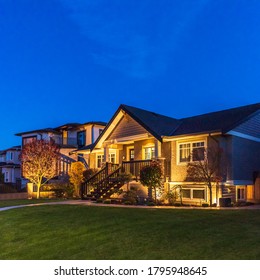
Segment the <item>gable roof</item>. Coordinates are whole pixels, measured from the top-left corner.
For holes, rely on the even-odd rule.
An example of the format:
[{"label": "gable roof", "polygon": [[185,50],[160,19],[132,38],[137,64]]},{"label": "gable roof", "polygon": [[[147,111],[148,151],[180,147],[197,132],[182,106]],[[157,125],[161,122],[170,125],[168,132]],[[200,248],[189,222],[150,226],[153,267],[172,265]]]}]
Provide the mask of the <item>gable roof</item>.
[{"label": "gable roof", "polygon": [[217,132],[226,133],[245,121],[247,120],[260,111],[260,103],[255,103],[257,104],[248,105],[225,110],[205,114],[186,118],[178,119],[159,114],[153,112],[127,105],[121,104],[103,131],[92,145],[91,147],[84,147],[80,150],[85,150],[86,148],[93,150],[102,138],[106,137],[109,128],[117,118],[121,111],[125,112],[141,125],[156,138],[161,141],[163,137],[170,137],[182,135],[201,133],[206,133]]},{"label": "gable roof", "polygon": [[149,111],[130,106],[122,104],[122,105],[118,108],[123,110],[142,126],[156,138],[160,140],[162,135],[170,135],[173,130],[177,129],[180,123],[177,119],[159,114]]},{"label": "gable roof", "polygon": [[180,119],[180,124],[178,128],[174,131],[173,131],[171,136],[189,134],[208,132],[213,132],[217,131],[219,132],[226,133],[245,121],[251,117],[255,114],[260,110],[260,102],[255,104],[249,105],[220,111],[214,112],[192,117]]}]

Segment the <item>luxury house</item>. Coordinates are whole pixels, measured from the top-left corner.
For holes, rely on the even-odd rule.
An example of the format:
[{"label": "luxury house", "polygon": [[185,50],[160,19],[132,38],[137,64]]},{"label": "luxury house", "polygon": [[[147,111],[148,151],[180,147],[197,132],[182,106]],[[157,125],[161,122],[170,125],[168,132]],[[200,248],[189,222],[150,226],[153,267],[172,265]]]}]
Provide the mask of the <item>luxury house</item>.
[{"label": "luxury house", "polygon": [[82,155],[81,153],[75,154],[71,154],[71,151],[75,150],[87,145],[93,144],[105,127],[106,123],[98,121],[93,121],[82,124],[76,123],[71,123],[65,124],[61,126],[53,128],[47,128],[17,133],[16,136],[22,136],[22,146],[36,139],[52,140],[60,146],[60,150],[61,158],[57,167],[57,176],[61,176],[68,173],[71,163],[77,161],[82,161],[88,169],[88,155]]},{"label": "luxury house", "polygon": [[21,151],[21,147],[19,146],[16,146],[9,148],[0,152],[0,170],[4,177],[3,178],[4,183],[8,183],[13,184],[20,185],[21,175],[21,169],[19,157]]},{"label": "luxury house", "polygon": [[213,185],[213,203],[218,203],[218,198],[229,197],[234,201],[260,201],[260,194],[259,185],[255,184],[257,173],[260,169],[260,103],[255,104],[196,116],[181,119],[177,119],[130,106],[121,105],[115,113],[105,128],[94,143],[82,147],[73,152],[79,155],[83,155],[88,158],[88,164],[90,168],[99,168],[98,172],[88,180],[81,190],[83,198],[88,196],[101,197],[110,197],[115,190],[123,186],[117,179],[122,172],[132,173],[133,179],[130,183],[130,188],[138,188],[141,197],[147,195],[147,190],[138,181],[141,167],[150,164],[153,159],[159,160],[163,167],[163,174],[164,186],[166,190],[181,188],[183,202],[190,204],[200,204],[209,202],[209,190],[205,183],[190,180],[187,171],[187,163],[202,160],[206,155],[200,152],[210,147],[220,147],[225,157],[221,165],[221,175],[219,181]]}]

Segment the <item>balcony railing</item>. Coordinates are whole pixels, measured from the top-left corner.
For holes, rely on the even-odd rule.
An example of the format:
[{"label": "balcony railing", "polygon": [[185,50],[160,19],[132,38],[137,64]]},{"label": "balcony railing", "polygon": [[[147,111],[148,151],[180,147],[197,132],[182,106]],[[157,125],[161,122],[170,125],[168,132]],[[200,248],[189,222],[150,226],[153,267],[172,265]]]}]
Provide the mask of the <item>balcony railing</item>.
[{"label": "balcony railing", "polygon": [[151,164],[152,160],[135,160],[133,161],[123,161],[122,164],[122,172],[129,173],[131,173],[137,180],[140,176],[140,171],[142,168],[143,167]]},{"label": "balcony railing", "polygon": [[70,137],[66,138],[64,138],[60,136],[53,136],[52,139],[54,140],[56,144],[64,146],[75,146],[76,148],[77,144],[77,139],[75,138]]}]

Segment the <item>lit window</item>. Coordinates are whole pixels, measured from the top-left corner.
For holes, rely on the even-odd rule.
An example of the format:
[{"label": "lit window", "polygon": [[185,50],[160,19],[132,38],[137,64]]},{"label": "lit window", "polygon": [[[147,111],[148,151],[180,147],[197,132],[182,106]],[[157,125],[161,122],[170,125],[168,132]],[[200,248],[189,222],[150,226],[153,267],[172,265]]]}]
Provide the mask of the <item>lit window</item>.
[{"label": "lit window", "polygon": [[202,142],[195,142],[185,143],[179,144],[179,162],[182,163],[194,161],[204,160],[205,152],[205,142],[201,141]]},{"label": "lit window", "polygon": [[104,161],[104,155],[97,155],[97,168],[101,168],[102,165]]},{"label": "lit window", "polygon": [[185,199],[198,199],[205,200],[206,198],[205,189],[198,189],[188,188],[184,188],[186,189],[182,189],[182,198]]},{"label": "lit window", "polygon": [[205,199],[205,191],[203,190],[195,190],[194,188],[193,193],[193,199]]},{"label": "lit window", "polygon": [[114,163],[115,163],[115,160],[116,156],[113,152],[113,154],[109,154],[109,162]]},{"label": "lit window", "polygon": [[179,161],[182,162],[189,162],[190,160],[190,153],[191,153],[190,149],[190,145],[189,143],[187,144],[180,144],[179,147],[179,152],[180,156]]},{"label": "lit window", "polygon": [[[103,163],[104,163],[104,155],[99,154],[98,156],[97,154],[97,168],[101,168]],[[116,155],[115,153],[111,153],[110,152],[108,161],[111,163],[115,163],[116,161]]]},{"label": "lit window", "polygon": [[63,145],[67,145],[68,143],[68,131],[64,130],[62,133],[62,143]]},{"label": "lit window", "polygon": [[149,160],[155,157],[155,148],[153,147],[148,147],[144,148],[144,158],[145,160]]},{"label": "lit window", "polygon": [[185,198],[189,198],[190,200],[191,196],[191,190],[189,189],[182,189],[182,197]]}]

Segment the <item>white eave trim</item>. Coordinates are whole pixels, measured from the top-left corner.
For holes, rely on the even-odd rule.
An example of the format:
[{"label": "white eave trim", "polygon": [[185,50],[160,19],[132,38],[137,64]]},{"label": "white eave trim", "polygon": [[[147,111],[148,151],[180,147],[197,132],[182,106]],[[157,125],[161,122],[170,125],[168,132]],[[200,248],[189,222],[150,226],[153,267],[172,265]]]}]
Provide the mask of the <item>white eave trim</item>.
[{"label": "white eave trim", "polygon": [[254,184],[253,180],[229,180],[225,182],[225,185],[228,186],[245,185],[252,185]]},{"label": "white eave trim", "polygon": [[245,134],[238,132],[237,132],[233,130],[232,130],[228,132],[227,133],[227,134],[239,137],[250,140],[258,142],[260,142],[260,138],[248,135],[249,134]]},{"label": "white eave trim", "polygon": [[115,139],[108,140],[103,143],[108,144],[117,144],[117,143],[119,144],[125,142],[130,142],[134,141],[141,140],[153,137],[148,133],[143,133],[145,134],[140,134],[136,135],[128,136]]},{"label": "white eave trim", "polygon": [[166,142],[180,140],[186,140],[200,138],[204,138],[210,136],[214,136],[221,135],[221,133],[220,132],[217,132],[213,133],[207,133],[188,135],[172,136],[162,136],[163,142]]}]

